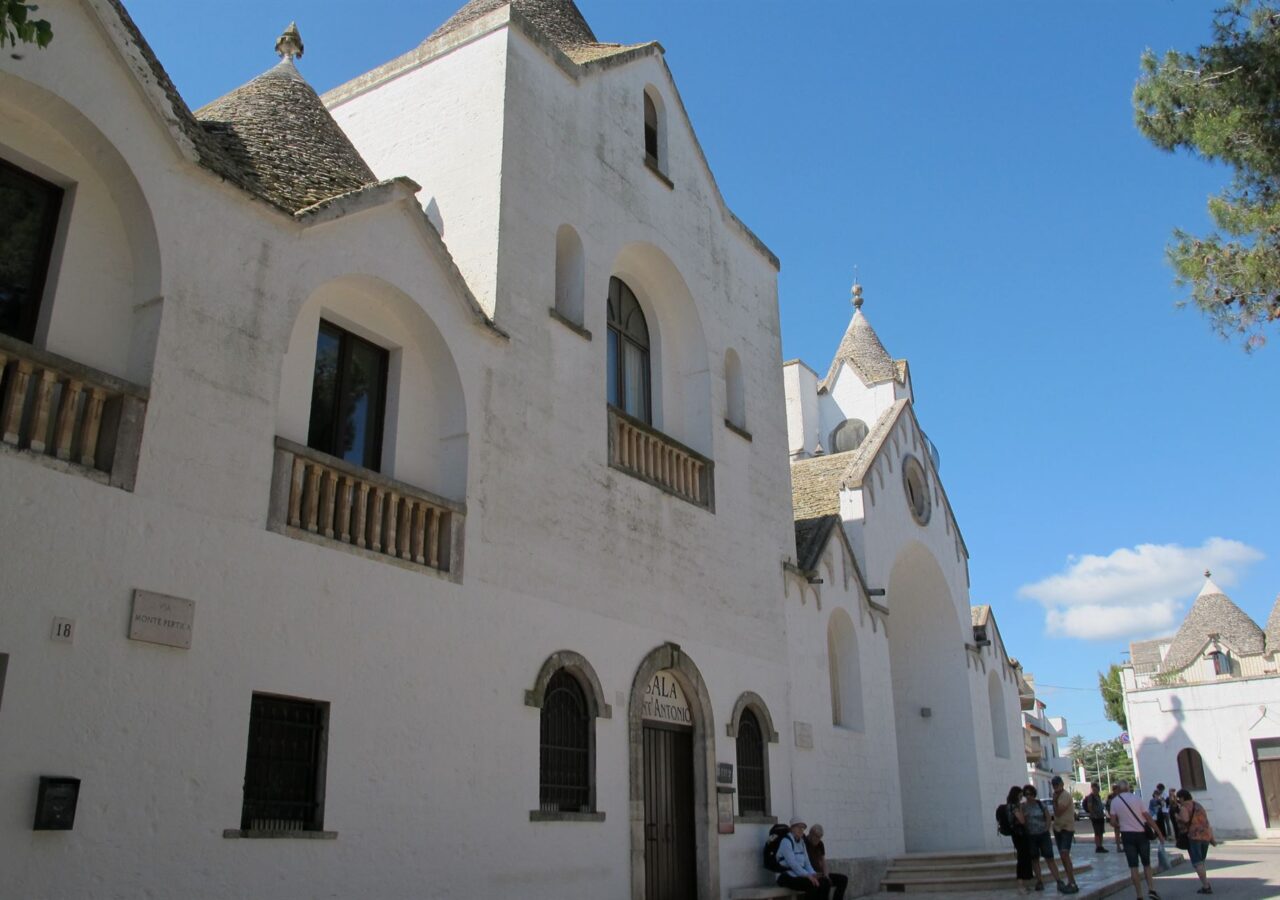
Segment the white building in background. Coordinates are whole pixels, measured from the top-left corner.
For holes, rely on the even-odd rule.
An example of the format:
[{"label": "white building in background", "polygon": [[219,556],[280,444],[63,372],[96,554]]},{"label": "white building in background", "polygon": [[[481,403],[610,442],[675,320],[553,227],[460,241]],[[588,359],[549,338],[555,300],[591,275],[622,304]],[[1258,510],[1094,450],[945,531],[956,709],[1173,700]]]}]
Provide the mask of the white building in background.
[{"label": "white building in background", "polygon": [[[519,889],[523,897],[719,898],[763,879],[758,852],[770,823],[796,813],[826,825],[829,854],[869,890],[894,853],[997,843],[984,813],[1020,775],[1017,675],[988,608],[969,609],[967,552],[918,419],[907,365],[888,356],[859,308],[826,377],[780,359],[776,258],[723,203],[658,46],[599,43],[571,0],[474,0],[415,49],[319,99],[298,70],[303,41],[292,28],[278,40],[279,65],[193,114],[117,0],[44,2],[56,41],[0,58],[0,228],[7,237],[0,306],[0,866],[6,890],[23,897],[484,896]],[[454,866],[445,857],[460,845],[484,854],[482,866]]]},{"label": "white building in background", "polygon": [[1205,583],[1176,635],[1131,644],[1130,663],[1123,670],[1126,714],[1137,773],[1146,791],[1158,784],[1187,789],[1204,805],[1219,836],[1280,835],[1280,596],[1272,610],[1264,631],[1213,583],[1207,571]]},{"label": "white building in background", "polygon": [[1067,722],[1064,717],[1046,715],[1047,705],[1037,694],[1034,675],[1027,673],[1024,677],[1025,686],[1022,713],[1023,733],[1025,749],[1027,783],[1035,785],[1039,798],[1051,797],[1053,776],[1062,776],[1065,789],[1070,793],[1075,787],[1074,771],[1071,758],[1062,756],[1060,743],[1068,738]]}]

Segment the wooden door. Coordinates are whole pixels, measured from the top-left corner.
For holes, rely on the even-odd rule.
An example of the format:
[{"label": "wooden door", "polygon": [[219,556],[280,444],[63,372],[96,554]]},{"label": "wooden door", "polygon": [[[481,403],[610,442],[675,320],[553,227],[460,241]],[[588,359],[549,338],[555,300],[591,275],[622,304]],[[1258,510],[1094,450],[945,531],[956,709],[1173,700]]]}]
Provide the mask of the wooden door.
[{"label": "wooden door", "polygon": [[1280,758],[1260,758],[1257,763],[1262,801],[1268,827],[1274,828],[1280,825]]},{"label": "wooden door", "polygon": [[643,729],[645,824],[645,870],[646,900],[696,900],[694,812],[694,786],[692,756],[692,729],[646,724]]}]

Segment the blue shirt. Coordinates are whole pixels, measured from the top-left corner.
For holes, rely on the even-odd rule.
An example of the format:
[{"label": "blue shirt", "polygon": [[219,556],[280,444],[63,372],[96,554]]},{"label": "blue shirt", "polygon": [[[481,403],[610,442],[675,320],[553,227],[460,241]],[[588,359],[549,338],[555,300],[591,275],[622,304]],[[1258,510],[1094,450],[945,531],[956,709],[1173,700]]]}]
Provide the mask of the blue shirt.
[{"label": "blue shirt", "polygon": [[811,865],[803,838],[797,840],[794,835],[789,833],[781,841],[777,854],[777,858],[789,875],[796,877],[806,877],[818,874]]}]

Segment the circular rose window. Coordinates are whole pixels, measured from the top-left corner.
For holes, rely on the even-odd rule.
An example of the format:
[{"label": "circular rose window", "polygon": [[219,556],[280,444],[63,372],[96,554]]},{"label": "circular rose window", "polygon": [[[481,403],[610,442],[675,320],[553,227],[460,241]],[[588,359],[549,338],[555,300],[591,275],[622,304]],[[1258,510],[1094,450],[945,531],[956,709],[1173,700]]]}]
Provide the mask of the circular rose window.
[{"label": "circular rose window", "polygon": [[919,525],[927,525],[931,515],[931,500],[923,467],[914,456],[906,455],[902,464],[904,486],[907,502],[913,517]]}]

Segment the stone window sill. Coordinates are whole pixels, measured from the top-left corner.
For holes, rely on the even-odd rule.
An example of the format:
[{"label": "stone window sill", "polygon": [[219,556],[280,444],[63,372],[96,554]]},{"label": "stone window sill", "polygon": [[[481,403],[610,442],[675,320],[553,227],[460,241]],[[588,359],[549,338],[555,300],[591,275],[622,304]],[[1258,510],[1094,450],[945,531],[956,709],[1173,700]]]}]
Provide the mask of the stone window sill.
[{"label": "stone window sill", "polygon": [[749,442],[753,441],[752,434],[744,428],[738,425],[726,418],[724,421],[725,426],[732,432],[736,434],[740,437]]},{"label": "stone window sill", "polygon": [[645,167],[669,189],[674,191],[674,183],[658,166],[657,162],[651,157],[646,155],[645,160]]},{"label": "stone window sill", "polygon": [[529,814],[530,822],[605,822],[605,815],[604,811],[588,812],[570,812],[533,810]]},{"label": "stone window sill", "polygon": [[338,833],[334,831],[270,831],[231,829],[225,829],[222,836],[227,839],[294,839],[317,840],[333,840],[338,837]]},{"label": "stone window sill", "polygon": [[592,333],[579,324],[574,322],[565,316],[554,307],[549,307],[549,313],[552,318],[587,341],[592,340]]},{"label": "stone window sill", "polygon": [[772,815],[740,815],[734,817],[735,824],[752,825],[773,825],[778,823],[777,817]]}]

